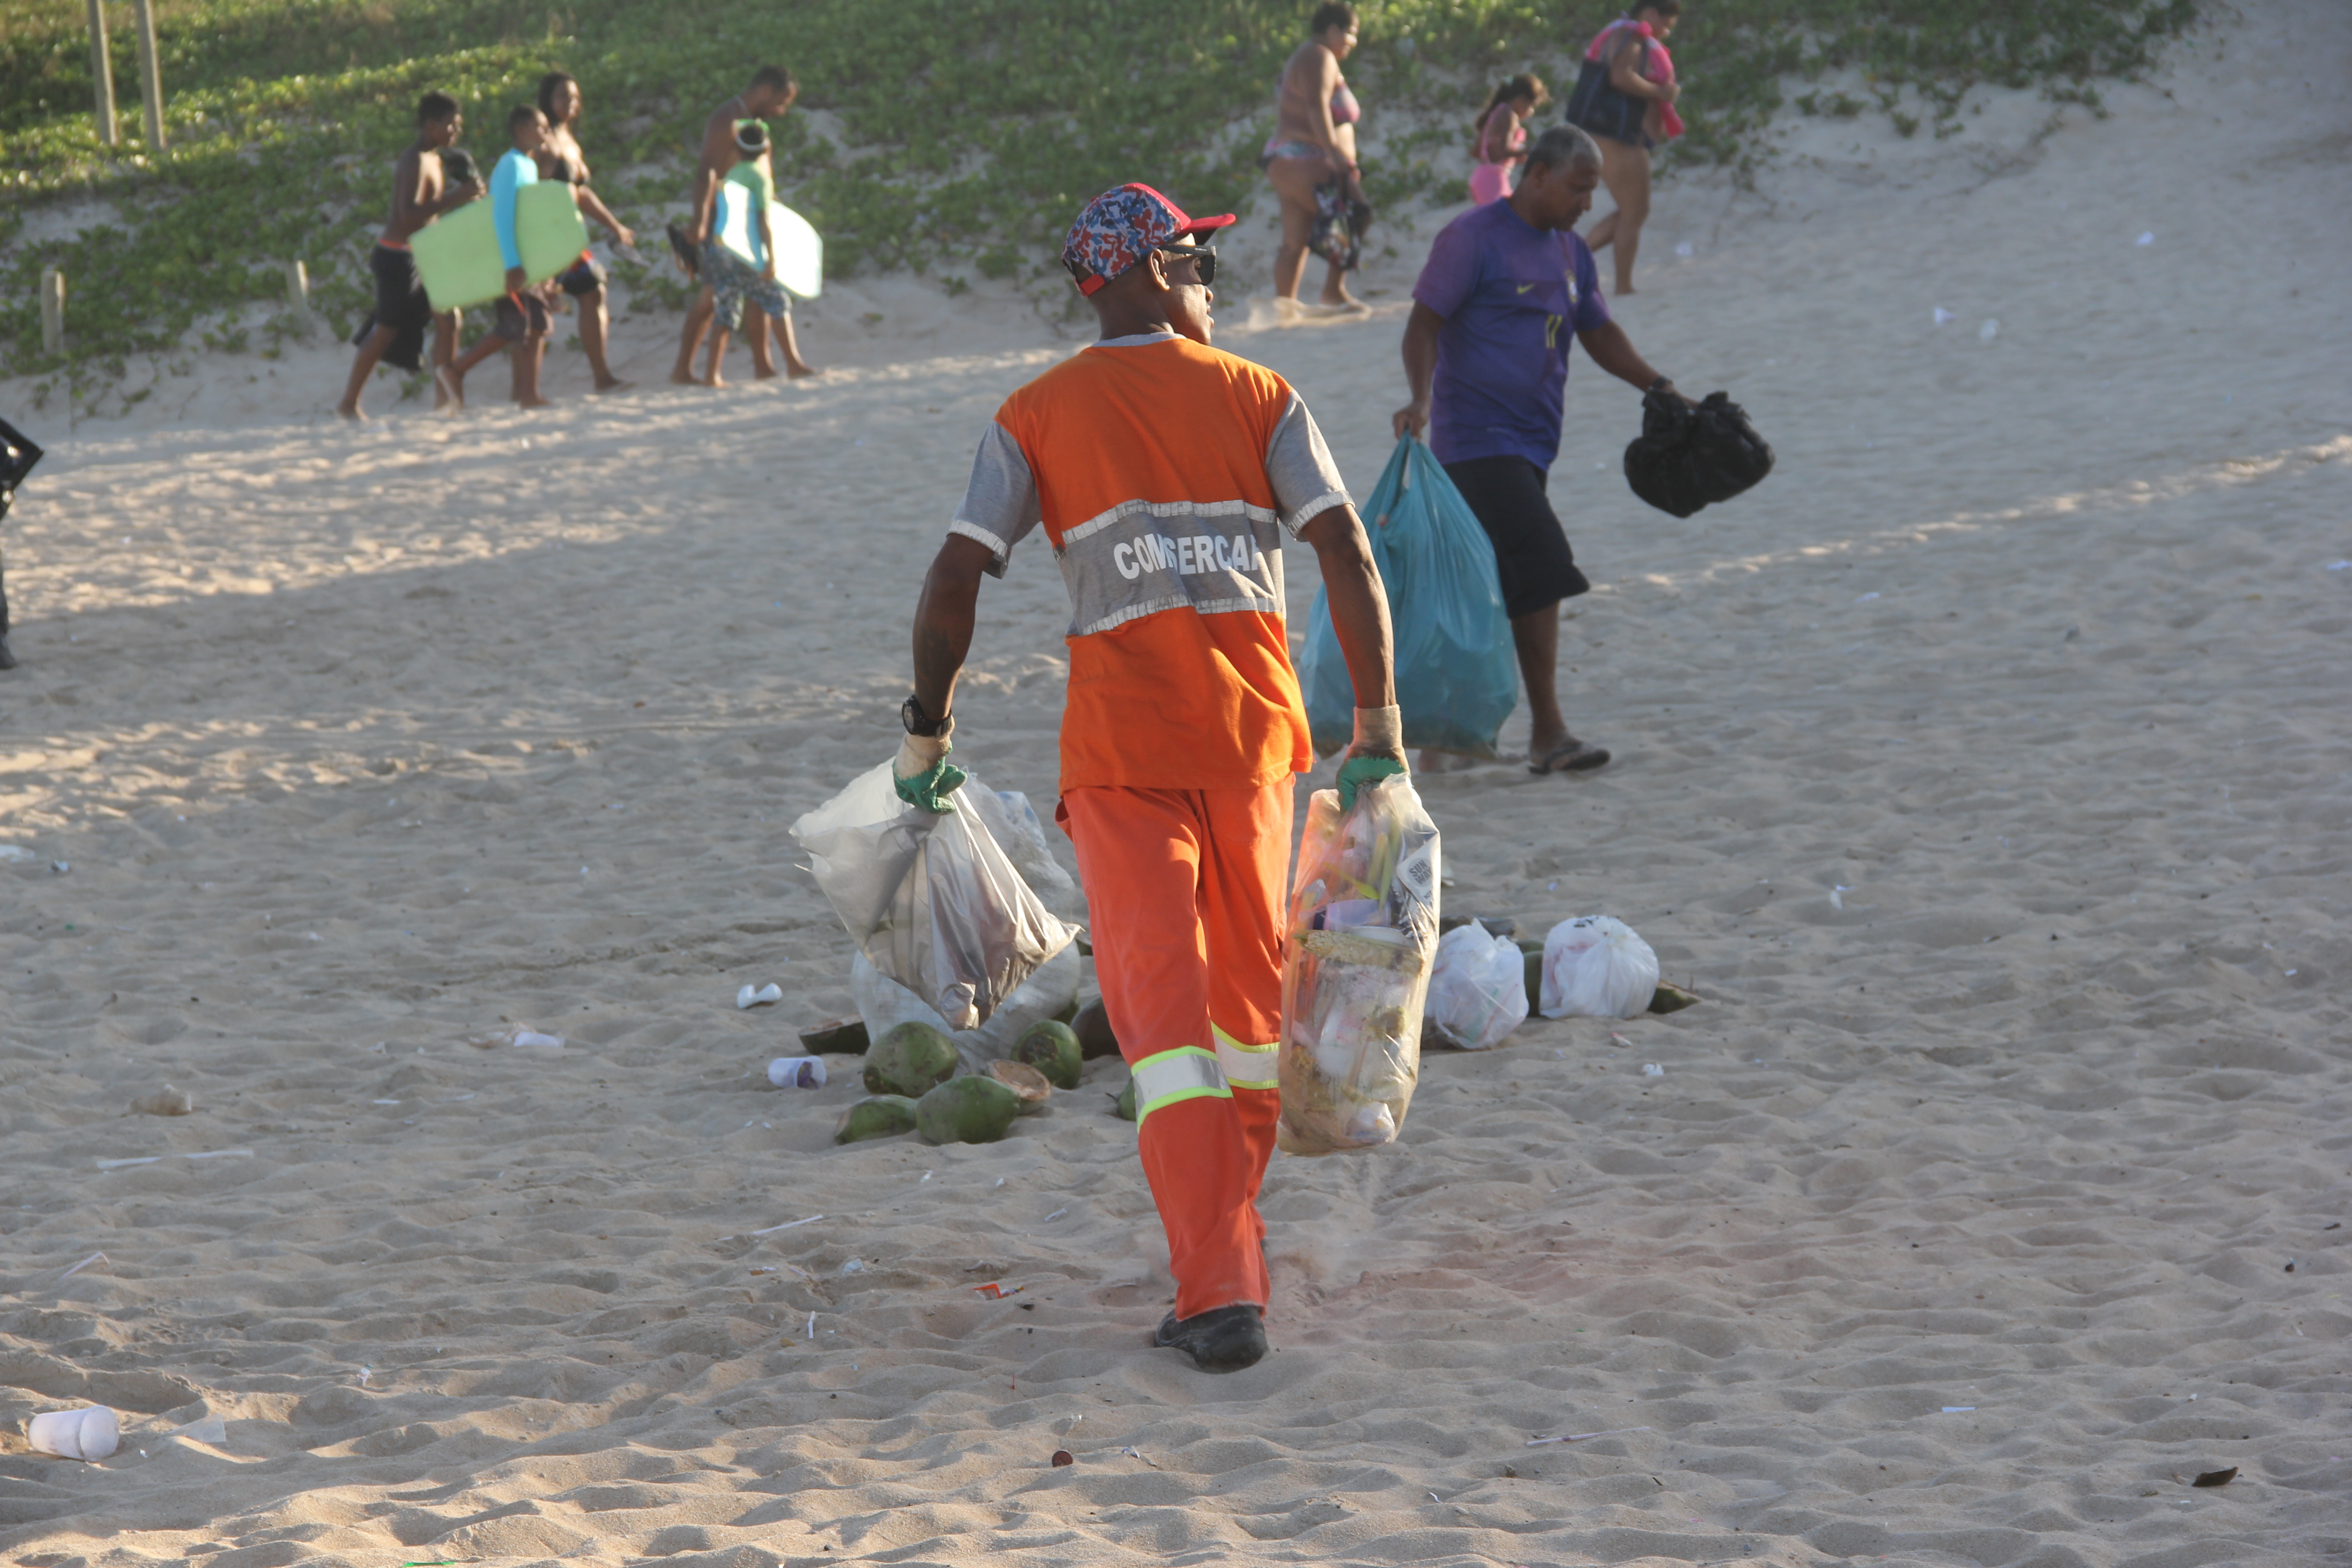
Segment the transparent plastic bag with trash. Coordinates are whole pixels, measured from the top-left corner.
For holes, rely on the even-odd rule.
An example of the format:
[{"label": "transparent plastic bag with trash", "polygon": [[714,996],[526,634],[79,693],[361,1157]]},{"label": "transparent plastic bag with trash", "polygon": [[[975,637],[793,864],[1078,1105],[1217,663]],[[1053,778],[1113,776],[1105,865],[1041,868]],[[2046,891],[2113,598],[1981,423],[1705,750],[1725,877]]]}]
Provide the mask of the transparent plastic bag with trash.
[{"label": "transparent plastic bag with trash", "polygon": [[887,762],[856,779],[833,800],[795,820],[789,831],[812,856],[812,871],[862,954],[878,973],[902,985],[955,1031],[977,1028],[1042,964],[1070,943],[1078,930],[1048,911],[1000,847],[989,821],[1007,822],[1003,803],[972,778],[956,794],[966,808],[933,816],[899,799]]},{"label": "transparent plastic bag with trash", "polygon": [[1397,1138],[1417,1080],[1423,1004],[1438,936],[1440,837],[1405,774],[1364,785],[1351,812],[1341,815],[1335,790],[1312,795],[1287,912],[1281,1043],[1277,1062],[1281,1105],[1276,1144],[1286,1152],[1309,1155],[1382,1145]]},{"label": "transparent plastic bag with trash", "polygon": [[1444,933],[1438,942],[1429,988],[1424,1026],[1439,1042],[1465,1050],[1484,1050],[1498,1044],[1527,1019],[1528,1009],[1525,974],[1525,955],[1514,941],[1492,934],[1475,921]]},{"label": "transparent plastic bag with trash", "polygon": [[1653,949],[1622,921],[1608,916],[1586,916],[1561,921],[1546,935],[1539,1011],[1547,1017],[1585,1016],[1631,1018],[1647,1011],[1657,992],[1659,965]]}]

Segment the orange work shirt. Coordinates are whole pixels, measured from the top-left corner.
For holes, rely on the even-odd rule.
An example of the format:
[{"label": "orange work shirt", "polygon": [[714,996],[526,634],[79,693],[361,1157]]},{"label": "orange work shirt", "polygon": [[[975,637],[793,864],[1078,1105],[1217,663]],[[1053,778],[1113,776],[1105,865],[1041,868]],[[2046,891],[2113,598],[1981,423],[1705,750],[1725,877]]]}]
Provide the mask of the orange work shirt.
[{"label": "orange work shirt", "polygon": [[1016,542],[1042,522],[1071,595],[1070,673],[1061,738],[1061,787],[1257,788],[1312,765],[1308,726],[1285,632],[1281,537],[1349,498],[1309,412],[1279,374],[1227,353],[1169,333],[1102,341],[1013,392],[982,440],[970,487],[950,530],[989,546],[1000,576]]}]

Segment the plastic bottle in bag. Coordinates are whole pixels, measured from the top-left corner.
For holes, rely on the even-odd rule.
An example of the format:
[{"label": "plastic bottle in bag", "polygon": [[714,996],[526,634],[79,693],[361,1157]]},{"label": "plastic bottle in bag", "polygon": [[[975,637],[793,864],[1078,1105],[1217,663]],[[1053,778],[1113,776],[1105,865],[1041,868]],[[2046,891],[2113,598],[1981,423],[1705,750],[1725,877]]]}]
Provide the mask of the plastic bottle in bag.
[{"label": "plastic bottle in bag", "polygon": [[1586,916],[1561,921],[1546,936],[1540,1011],[1547,1017],[1584,1016],[1631,1018],[1646,1011],[1656,993],[1659,970],[1654,952],[1628,925],[1610,916]]},{"label": "plastic bottle in bag", "polygon": [[1276,1143],[1288,1153],[1313,1154],[1384,1144],[1397,1137],[1417,1080],[1421,1022],[1437,936],[1440,837],[1406,776],[1394,775],[1360,789],[1354,811],[1340,815],[1336,791],[1318,791],[1312,797],[1287,913],[1281,1044],[1276,1064],[1282,1100]]},{"label": "plastic bottle in bag", "polygon": [[1524,955],[1514,941],[1495,935],[1475,922],[1444,933],[1438,942],[1428,994],[1425,1026],[1441,1042],[1465,1050],[1491,1049],[1526,1020],[1528,1011]]}]

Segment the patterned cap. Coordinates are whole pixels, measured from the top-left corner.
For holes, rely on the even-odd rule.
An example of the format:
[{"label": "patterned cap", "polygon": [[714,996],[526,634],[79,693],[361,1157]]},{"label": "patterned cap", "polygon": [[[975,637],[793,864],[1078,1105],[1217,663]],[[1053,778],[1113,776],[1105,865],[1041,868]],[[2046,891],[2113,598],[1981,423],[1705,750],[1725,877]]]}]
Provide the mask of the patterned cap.
[{"label": "patterned cap", "polygon": [[1236,222],[1232,214],[1196,219],[1188,216],[1165,196],[1148,185],[1132,182],[1100,195],[1087,205],[1067,234],[1061,261],[1071,273],[1082,295],[1091,296],[1142,259],[1145,255],[1186,235],[1204,233]]}]

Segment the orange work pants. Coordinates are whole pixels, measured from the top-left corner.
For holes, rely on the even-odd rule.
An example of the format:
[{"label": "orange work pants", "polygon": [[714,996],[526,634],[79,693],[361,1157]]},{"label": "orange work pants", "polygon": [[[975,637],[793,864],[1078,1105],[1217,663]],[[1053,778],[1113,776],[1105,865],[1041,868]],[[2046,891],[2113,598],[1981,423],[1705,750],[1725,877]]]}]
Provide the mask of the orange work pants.
[{"label": "orange work pants", "polygon": [[1292,784],[1288,777],[1257,789],[1184,790],[1082,787],[1066,792],[1056,816],[1074,840],[1086,892],[1096,969],[1109,1022],[1136,1080],[1140,1158],[1168,1237],[1180,1319],[1235,1303],[1267,1304],[1269,1289],[1256,1198],[1273,1149],[1279,1108],[1276,1066],[1281,1008],[1282,912],[1291,842]]}]

